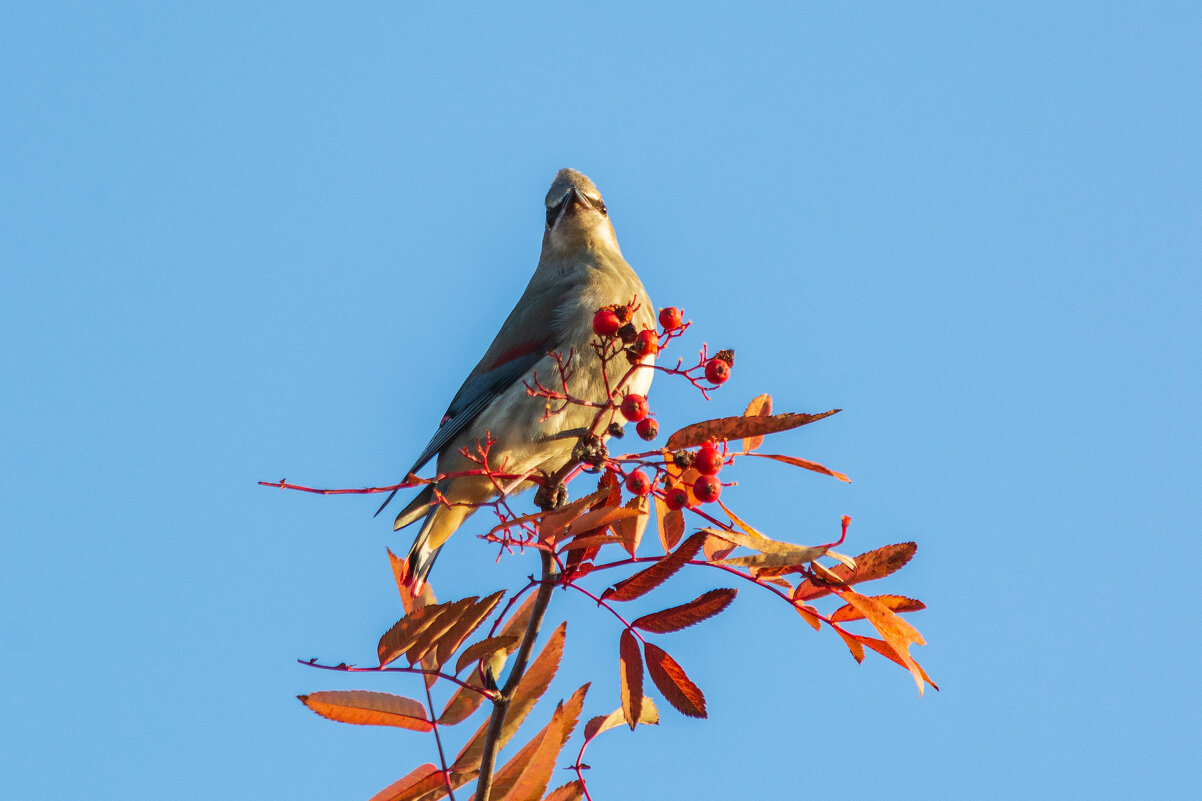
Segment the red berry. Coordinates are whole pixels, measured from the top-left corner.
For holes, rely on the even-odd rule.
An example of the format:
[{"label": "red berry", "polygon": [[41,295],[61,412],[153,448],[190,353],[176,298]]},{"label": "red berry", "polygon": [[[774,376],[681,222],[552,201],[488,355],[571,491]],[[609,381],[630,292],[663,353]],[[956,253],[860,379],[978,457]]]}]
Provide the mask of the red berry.
[{"label": "red berry", "polygon": [[626,419],[631,422],[638,422],[646,418],[648,411],[648,405],[644,396],[632,393],[625,396],[621,404],[621,412]]},{"label": "red berry", "polygon": [[676,307],[666,307],[660,310],[658,317],[659,322],[662,328],[666,331],[677,329],[681,327],[683,320],[683,315],[682,310]]},{"label": "red berry", "polygon": [[694,461],[693,466],[700,473],[705,476],[714,476],[719,473],[723,465],[723,456],[712,443],[706,443],[697,453]]},{"label": "red berry", "polygon": [[622,323],[618,316],[613,310],[606,308],[601,308],[595,315],[593,319],[593,329],[595,333],[603,337],[610,337],[616,334]]},{"label": "red berry", "polygon": [[722,485],[715,475],[703,475],[695,481],[692,488],[694,496],[702,503],[708,503],[716,501],[721,493]]},{"label": "red berry", "polygon": [[646,495],[650,492],[651,486],[651,481],[645,472],[640,469],[636,469],[627,476],[625,484],[628,491],[635,495],[641,496]]},{"label": "red berry", "polygon": [[636,430],[637,434],[644,440],[649,441],[654,440],[658,434],[658,425],[654,418],[647,417],[637,423]]},{"label": "red berry", "polygon": [[688,493],[683,487],[675,487],[666,491],[664,500],[667,507],[671,510],[676,511],[682,509],[688,505]]},{"label": "red berry", "polygon": [[724,383],[730,378],[731,366],[727,361],[715,357],[710,359],[705,366],[705,376],[707,380],[713,384],[718,385]]},{"label": "red berry", "polygon": [[643,355],[653,355],[657,353],[659,349],[658,338],[657,332],[651,329],[644,329],[638,333],[636,341],[632,346],[636,353]]}]

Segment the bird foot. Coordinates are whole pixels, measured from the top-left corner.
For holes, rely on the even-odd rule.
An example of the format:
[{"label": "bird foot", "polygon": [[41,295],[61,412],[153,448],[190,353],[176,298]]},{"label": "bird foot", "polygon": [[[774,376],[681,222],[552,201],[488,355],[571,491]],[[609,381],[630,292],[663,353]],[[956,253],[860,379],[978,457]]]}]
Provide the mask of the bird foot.
[{"label": "bird foot", "polygon": [[559,508],[565,505],[568,500],[568,491],[566,486],[563,482],[559,482],[554,485],[543,484],[537,491],[534,500],[535,505],[544,510]]}]

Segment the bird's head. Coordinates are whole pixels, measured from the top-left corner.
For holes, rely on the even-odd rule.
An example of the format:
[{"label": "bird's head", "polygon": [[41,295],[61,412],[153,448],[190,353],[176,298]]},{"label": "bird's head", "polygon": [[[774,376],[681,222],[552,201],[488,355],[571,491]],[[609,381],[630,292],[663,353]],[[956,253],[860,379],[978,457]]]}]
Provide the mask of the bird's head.
[{"label": "bird's head", "polygon": [[544,251],[565,252],[584,246],[603,246],[617,249],[616,236],[600,193],[588,177],[577,171],[566,168],[558,172],[545,198],[546,214],[546,225],[544,237]]}]

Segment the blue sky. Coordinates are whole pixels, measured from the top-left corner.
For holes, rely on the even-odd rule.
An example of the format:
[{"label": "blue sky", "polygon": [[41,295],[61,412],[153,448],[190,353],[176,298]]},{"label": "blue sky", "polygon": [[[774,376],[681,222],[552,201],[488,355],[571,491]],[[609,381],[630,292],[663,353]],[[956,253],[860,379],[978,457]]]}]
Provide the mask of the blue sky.
[{"label": "blue sky", "polygon": [[[659,729],[609,733],[589,750],[594,798],[795,798],[818,792],[894,798],[1196,797],[1202,677],[1195,611],[1199,563],[1202,244],[1202,13],[1195,4],[799,4],[480,8],[375,4],[329,10],[256,4],[46,3],[5,10],[0,28],[0,374],[0,705],[0,794],[7,798],[366,798],[434,753],[422,734],[328,723],[300,707],[296,693],[350,686],[412,694],[411,684],[310,671],[296,657],[370,663],[377,637],[399,614],[384,547],[407,548],[367,498],[324,498],[264,490],[258,479],[350,487],[398,480],[520,292],[538,255],[544,191],[559,166],[586,171],[603,191],[623,247],[657,305],[680,305],[695,324],[680,353],[706,342],[738,352],[735,375],[708,406],[680,386],[660,381],[650,396],[664,427],[739,411],[754,394],[772,392],[779,410],[846,410],[772,444],[851,474],[851,486],[767,464],[741,465],[723,500],[768,533],[791,542],[824,542],[851,514],[850,553],[912,539],[920,550],[907,570],[871,589],[919,596],[931,607],[911,618],[930,643],[915,654],[944,690],[919,699],[907,674],[878,658],[857,667],[832,633],[815,634],[784,606],[745,590],[725,615],[663,641],[709,696],[709,722],[667,714]],[[567,597],[551,613],[572,618],[559,696],[592,678],[588,715],[617,705],[617,626]],[[460,535],[439,562],[436,587],[447,598],[510,586],[533,568],[532,556],[494,565],[489,548]],[[692,598],[708,576],[666,586],[663,605]]]}]

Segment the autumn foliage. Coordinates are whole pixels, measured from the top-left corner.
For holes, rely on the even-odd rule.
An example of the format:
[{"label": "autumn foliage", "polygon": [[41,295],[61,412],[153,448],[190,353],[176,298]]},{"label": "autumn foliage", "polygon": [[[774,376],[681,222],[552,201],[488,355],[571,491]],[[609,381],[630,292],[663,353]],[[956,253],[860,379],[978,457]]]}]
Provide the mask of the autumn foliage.
[{"label": "autumn foliage", "polygon": [[[910,654],[910,646],[925,641],[901,615],[923,609],[922,602],[900,595],[862,595],[859,586],[901,570],[916,552],[914,542],[886,545],[852,557],[830,550],[846,541],[849,518],[842,518],[839,536],[827,544],[799,545],[770,538],[733,512],[723,491],[736,464],[744,458],[766,459],[848,482],[847,476],[801,457],[760,452],[767,436],[815,423],[838,412],[774,413],[768,394],[753,399],[743,414],[694,423],[672,433],[662,447],[619,455],[609,452],[623,431],[599,428],[605,414],[619,408],[643,435],[656,431],[646,397],[628,395],[623,388],[637,369],[653,369],[687,380],[707,397],[730,376],[735,356],[728,350],[710,356],[703,347],[694,366],[653,367],[637,362],[640,354],[661,351],[688,328],[677,308],[660,311],[661,331],[628,332],[629,309],[610,307],[598,311],[593,354],[558,354],[559,376],[530,376],[527,392],[546,399],[548,416],[575,402],[597,407],[594,429],[583,434],[570,462],[554,475],[515,477],[539,485],[540,510],[519,515],[507,493],[487,505],[496,517],[479,535],[508,553],[537,550],[543,569],[523,587],[439,603],[428,584],[417,597],[402,580],[404,561],[389,553],[405,613],[377,642],[375,666],[309,664],[322,669],[359,673],[414,673],[417,698],[370,690],[315,692],[299,697],[313,712],[337,722],[402,728],[433,735],[437,763],[421,764],[374,796],[373,801],[436,801],[475,781],[475,798],[499,801],[566,801],[589,797],[583,757],[591,741],[611,729],[659,723],[657,696],[682,716],[706,718],[706,696],[660,638],[728,611],[743,586],[774,594],[814,629],[831,628],[858,662],[871,650],[911,672],[920,693],[931,680]],[[567,622],[554,629],[535,653],[543,616],[557,587],[587,596],[618,625],[615,668],[588,679],[503,761],[496,757],[515,737],[557,673],[565,645]],[[721,583],[688,602],[642,614],[627,612],[629,602],[646,598],[684,569],[706,571]],[[601,403],[574,397],[568,387],[572,358],[601,358],[608,376],[609,398]],[[574,756],[561,756],[582,718],[590,682],[618,681],[622,706],[587,719]],[[584,472],[600,473],[596,488],[575,501],[563,502],[562,487]],[[278,481],[270,486],[330,493],[388,491],[435,481],[410,476],[405,484],[359,490],[315,490]],[[488,463],[489,442],[482,442],[475,455],[481,473],[498,477],[498,487],[518,483]],[[446,747],[452,729],[474,719],[480,721],[452,758]],[[566,759],[576,778],[551,790],[552,778]],[[610,630],[582,622],[588,637],[610,636]],[[837,602],[824,613],[816,603]]]}]

